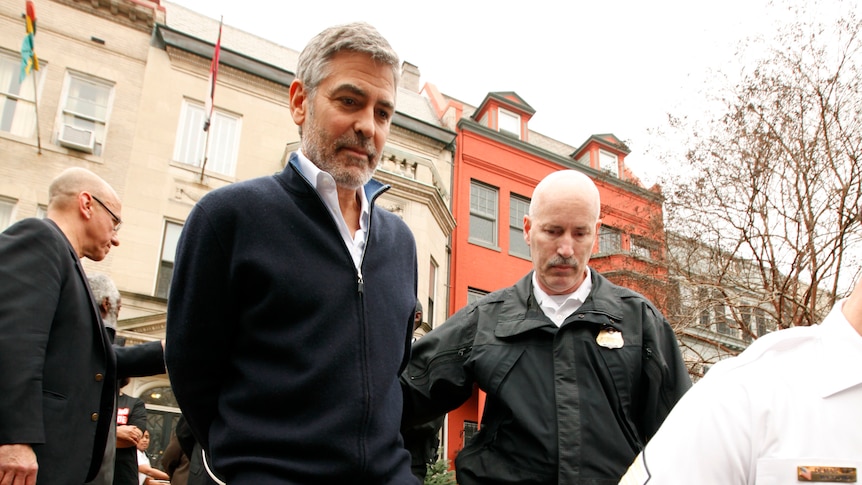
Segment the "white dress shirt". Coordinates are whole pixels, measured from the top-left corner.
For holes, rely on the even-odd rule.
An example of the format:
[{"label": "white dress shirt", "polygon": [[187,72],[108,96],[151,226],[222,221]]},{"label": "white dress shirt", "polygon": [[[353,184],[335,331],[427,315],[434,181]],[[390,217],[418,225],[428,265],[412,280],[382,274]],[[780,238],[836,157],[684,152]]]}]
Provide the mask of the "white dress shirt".
[{"label": "white dress shirt", "polygon": [[858,483],[862,481],[862,339],[841,312],[841,300],[820,325],[781,330],[759,338],[739,356],[719,362],[680,400],[662,426],[623,477],[621,484],[677,485],[704,484],[729,485],[797,485],[806,481],[837,482],[828,479],[830,474],[856,473]]},{"label": "white dress shirt", "polygon": [[356,268],[360,270],[361,262],[366,243],[367,230],[370,218],[369,203],[364,190],[360,187],[357,191],[361,201],[360,227],[352,237],[345,221],[339,205],[336,182],[329,173],[321,170],[297,149],[300,171],[311,184],[321,197],[337,225],[346,246],[350,252]]},{"label": "white dress shirt", "polygon": [[566,318],[579,308],[584,302],[591,292],[592,286],[590,269],[586,267],[586,277],[584,280],[574,292],[562,295],[549,295],[539,287],[537,276],[535,270],[533,273],[533,292],[537,302],[545,315],[560,327]]}]

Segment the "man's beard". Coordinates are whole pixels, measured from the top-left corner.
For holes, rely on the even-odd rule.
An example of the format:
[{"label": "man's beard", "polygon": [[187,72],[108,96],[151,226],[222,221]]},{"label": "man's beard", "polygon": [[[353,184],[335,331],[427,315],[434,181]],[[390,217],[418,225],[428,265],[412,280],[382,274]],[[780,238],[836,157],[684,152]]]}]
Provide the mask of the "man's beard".
[{"label": "man's beard", "polygon": [[[379,163],[380,156],[375,147],[372,140],[354,132],[343,135],[330,143],[325,142],[323,132],[310,122],[309,130],[304,133],[302,147],[303,152],[317,167],[331,175],[339,187],[357,189],[365,185],[371,178]],[[347,156],[338,152],[345,147],[358,149],[370,156],[366,159],[365,157],[358,159],[352,155]],[[357,175],[355,167],[361,167],[362,171]]]}]

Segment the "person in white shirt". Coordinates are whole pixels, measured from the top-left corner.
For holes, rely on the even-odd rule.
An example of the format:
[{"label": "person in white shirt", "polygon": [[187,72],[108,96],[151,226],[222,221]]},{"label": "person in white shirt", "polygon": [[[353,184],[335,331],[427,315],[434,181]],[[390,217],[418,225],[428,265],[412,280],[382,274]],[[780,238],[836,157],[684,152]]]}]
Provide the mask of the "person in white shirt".
[{"label": "person in white shirt", "polygon": [[782,330],[759,338],[739,356],[719,362],[678,403],[662,426],[620,481],[620,485],[731,484],[782,485],[803,482],[855,483],[860,481],[859,473],[862,468],[862,285],[860,281],[847,299],[839,301],[820,325]]}]

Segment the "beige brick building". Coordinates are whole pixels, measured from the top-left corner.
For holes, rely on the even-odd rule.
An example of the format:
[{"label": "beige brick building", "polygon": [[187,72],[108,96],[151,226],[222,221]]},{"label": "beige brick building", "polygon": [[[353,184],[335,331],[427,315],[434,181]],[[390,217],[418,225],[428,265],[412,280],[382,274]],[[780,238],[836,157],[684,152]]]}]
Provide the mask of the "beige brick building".
[{"label": "beige brick building", "polygon": [[[49,181],[68,166],[85,167],[99,174],[115,188],[123,202],[121,244],[102,262],[85,261],[85,270],[111,275],[124,296],[118,332],[130,343],[163,337],[167,291],[172,273],[174,247],[184,221],[195,202],[208,191],[238,181],[281,171],[290,151],[298,147],[299,136],[288,111],[288,91],[299,52],[225,25],[205,173],[201,169],[206,139],[202,126],[209,69],[219,22],[168,2],[140,0],[42,0],[36,3],[37,25],[35,48],[42,68],[19,83],[20,48],[24,35],[24,1],[0,0],[0,230],[23,218],[44,216]],[[449,262],[448,241],[455,224],[449,205],[455,133],[443,127],[419,90],[419,69],[405,61],[397,101],[397,111],[377,178],[393,188],[378,200],[380,205],[401,216],[415,233],[419,263],[419,294],[429,322],[445,321]],[[148,402],[153,432],[155,453],[176,415],[166,375],[135,381],[131,394],[140,395]]]}]

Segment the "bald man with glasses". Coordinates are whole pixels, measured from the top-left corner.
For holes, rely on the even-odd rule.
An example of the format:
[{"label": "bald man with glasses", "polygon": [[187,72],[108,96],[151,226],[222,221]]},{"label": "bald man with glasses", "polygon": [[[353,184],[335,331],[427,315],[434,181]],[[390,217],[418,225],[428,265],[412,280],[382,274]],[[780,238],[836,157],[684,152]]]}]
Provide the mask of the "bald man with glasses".
[{"label": "bald man with glasses", "polygon": [[18,222],[0,234],[0,376],[0,482],[44,485],[82,483],[94,477],[101,463],[112,421],[117,379],[116,358],[88,284],[80,258],[102,261],[119,241],[117,233],[121,224],[121,203],[116,193],[107,182],[91,171],[81,168],[69,168],[55,178],[49,187],[49,201],[46,219],[29,218]]}]

